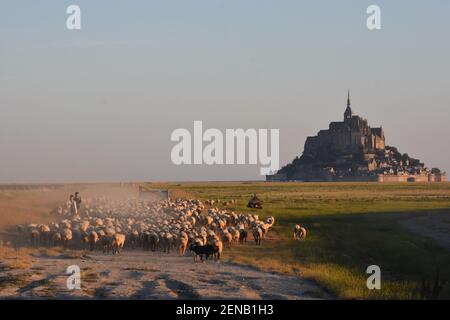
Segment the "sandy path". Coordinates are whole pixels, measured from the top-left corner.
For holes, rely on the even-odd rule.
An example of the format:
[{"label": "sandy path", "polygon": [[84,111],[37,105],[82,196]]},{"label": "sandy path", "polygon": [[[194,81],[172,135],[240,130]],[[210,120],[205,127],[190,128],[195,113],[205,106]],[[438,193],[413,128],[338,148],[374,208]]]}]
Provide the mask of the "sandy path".
[{"label": "sandy path", "polygon": [[[226,262],[216,262],[194,263],[192,257],[179,257],[174,254],[148,253],[137,251],[125,251],[120,255],[115,255],[88,252],[83,258],[68,258],[61,254],[50,258],[39,252],[33,257],[31,269],[21,270],[0,270],[0,298],[45,298],[72,299],[76,298],[119,299],[300,299],[327,298],[326,294],[316,284],[294,276],[262,272],[250,267],[242,266]],[[74,264],[79,265],[82,272],[82,290],[68,290],[66,286],[67,276],[64,272],[68,266]],[[9,283],[4,279],[13,279]]]}]

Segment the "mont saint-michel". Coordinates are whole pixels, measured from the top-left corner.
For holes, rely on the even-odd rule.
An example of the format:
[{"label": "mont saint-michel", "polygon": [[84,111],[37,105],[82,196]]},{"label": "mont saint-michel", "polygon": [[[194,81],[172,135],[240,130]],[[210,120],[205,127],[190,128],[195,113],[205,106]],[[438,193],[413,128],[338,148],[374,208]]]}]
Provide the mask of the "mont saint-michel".
[{"label": "mont saint-michel", "polygon": [[348,93],[347,102],[343,121],[335,121],[330,123],[328,129],[319,131],[317,135],[308,137],[305,142],[303,154],[295,159],[289,164],[280,169],[276,174],[266,176],[266,181],[368,181],[391,182],[445,182],[446,174],[437,168],[428,169],[419,159],[412,158],[406,153],[401,154],[396,147],[386,145],[385,133],[382,127],[373,128],[369,126],[368,121],[353,112],[350,101],[350,93]]}]

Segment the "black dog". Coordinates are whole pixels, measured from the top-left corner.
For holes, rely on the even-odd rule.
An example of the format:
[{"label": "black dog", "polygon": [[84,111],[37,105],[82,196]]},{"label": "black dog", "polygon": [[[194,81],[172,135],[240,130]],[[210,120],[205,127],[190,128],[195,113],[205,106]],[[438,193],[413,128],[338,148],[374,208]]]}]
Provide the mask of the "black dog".
[{"label": "black dog", "polygon": [[207,260],[208,259],[210,255],[214,255],[218,250],[217,248],[211,245],[206,245],[202,246],[196,245],[191,245],[190,248],[191,251],[195,253],[194,260],[195,261],[196,260],[196,256],[200,256],[201,261],[203,262],[203,256],[205,256],[205,260]]}]

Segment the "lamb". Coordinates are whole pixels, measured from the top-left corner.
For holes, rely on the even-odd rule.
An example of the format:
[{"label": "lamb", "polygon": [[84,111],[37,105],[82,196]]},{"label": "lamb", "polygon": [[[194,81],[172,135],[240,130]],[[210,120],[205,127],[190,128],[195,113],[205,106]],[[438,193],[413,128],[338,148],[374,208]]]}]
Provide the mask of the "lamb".
[{"label": "lamb", "polygon": [[299,224],[296,224],[294,230],[293,237],[294,235],[294,240],[303,240],[305,239],[307,234],[307,230]]},{"label": "lamb", "polygon": [[113,254],[120,253],[124,245],[125,241],[126,238],[124,234],[116,233],[112,236],[111,248],[112,246],[112,252]]}]

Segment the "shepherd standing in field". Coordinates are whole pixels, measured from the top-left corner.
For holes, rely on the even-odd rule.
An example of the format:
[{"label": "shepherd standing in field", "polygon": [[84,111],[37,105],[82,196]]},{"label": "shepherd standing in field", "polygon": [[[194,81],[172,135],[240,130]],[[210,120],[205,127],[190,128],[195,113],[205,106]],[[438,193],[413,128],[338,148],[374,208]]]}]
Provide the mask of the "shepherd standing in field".
[{"label": "shepherd standing in field", "polygon": [[71,194],[67,203],[67,205],[68,211],[70,216],[76,216],[77,214],[77,204],[75,200],[74,199],[74,195]]},{"label": "shepherd standing in field", "polygon": [[75,192],[74,200],[76,204],[76,207],[77,211],[80,211],[81,207],[81,204],[82,200],[80,194],[79,196],[79,192]]}]

